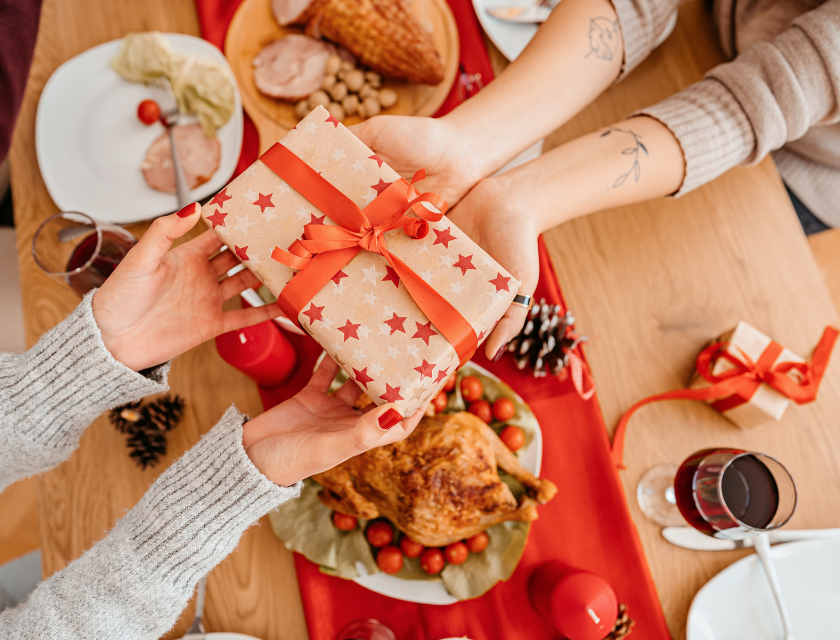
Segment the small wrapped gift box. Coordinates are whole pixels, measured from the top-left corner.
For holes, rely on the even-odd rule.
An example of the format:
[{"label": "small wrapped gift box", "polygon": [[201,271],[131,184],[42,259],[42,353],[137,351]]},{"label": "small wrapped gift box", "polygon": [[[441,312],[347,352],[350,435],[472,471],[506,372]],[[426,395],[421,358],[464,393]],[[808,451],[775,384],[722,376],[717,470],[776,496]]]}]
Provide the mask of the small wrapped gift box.
[{"label": "small wrapped gift box", "polygon": [[416,194],[413,184],[403,179],[324,109],[318,107],[244,172],[202,208],[202,217],[228,247],[272,291],[285,314],[316,339],[377,405],[394,401],[406,416],[436,395],[458,366],[468,360],[511,303],[520,283],[445,217],[446,202],[434,194]]},{"label": "small wrapped gift box", "polygon": [[700,352],[696,360],[695,367],[696,371],[687,389],[679,389],[651,396],[635,403],[623,415],[613,434],[612,455],[616,467],[623,469],[623,452],[626,429],[631,416],[641,407],[654,402],[681,399],[700,400],[708,403],[736,424],[745,428],[781,418],[790,402],[805,404],[816,400],[819,387],[838,335],[837,329],[827,326],[813,353],[811,362],[807,362],[745,322],[741,322],[733,329],[725,333]]},{"label": "small wrapped gift box", "polygon": [[[761,367],[767,367],[771,370],[780,363],[807,363],[804,359],[778,344],[748,323],[742,321],[733,329],[726,332],[712,342],[723,345],[715,359],[710,362],[711,377],[720,378],[725,372],[735,370],[738,365],[722,355],[726,354],[738,362],[744,363],[751,361]],[[743,428],[750,428],[772,420],[780,420],[792,400],[764,382],[741,389],[726,397],[705,400],[713,407],[725,415],[730,421]],[[689,388],[698,389],[710,387],[713,383],[701,374],[700,370],[695,370],[689,384]],[[781,374],[789,376],[794,383],[798,383],[802,377],[798,368],[792,368]]]}]

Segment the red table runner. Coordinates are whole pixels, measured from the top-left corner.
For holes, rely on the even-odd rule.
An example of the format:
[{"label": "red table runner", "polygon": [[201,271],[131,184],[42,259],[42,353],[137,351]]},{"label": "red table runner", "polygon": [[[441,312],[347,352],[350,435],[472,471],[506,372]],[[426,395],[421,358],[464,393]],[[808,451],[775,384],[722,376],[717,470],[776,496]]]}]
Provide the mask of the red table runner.
[{"label": "red table runner", "polygon": [[[550,377],[538,379],[517,370],[509,356],[494,364],[477,354],[474,360],[507,382],[531,407],[541,424],[544,443],[541,475],[555,482],[560,490],[552,502],[539,508],[539,519],[533,524],[522,560],[510,580],[497,585],[481,598],[442,607],[408,603],[381,596],[354,583],[322,574],[315,565],[296,553],[295,562],[310,637],[314,640],[333,640],[343,626],[353,619],[375,617],[393,629],[399,640],[429,640],[465,636],[477,640],[549,640],[559,635],[534,609],[529,600],[527,585],[534,570],[546,560],[557,559],[600,575],[610,582],[636,624],[633,634],[646,640],[663,640],[671,638],[625,497],[623,487],[611,461],[608,434],[595,397],[585,402],[577,395],[570,381]],[[480,73],[485,84],[494,78],[478,22],[469,0],[448,0],[458,23],[461,46],[461,64],[468,73]],[[270,408],[295,394],[308,380],[321,348],[311,338],[287,334],[299,353],[297,373],[280,388],[260,390],[264,406]],[[204,37],[222,49],[227,27],[241,0],[195,0]],[[545,244],[539,242],[541,275],[535,296],[566,307]],[[257,131],[246,115],[245,135],[237,175],[258,157]],[[437,116],[449,111],[460,102],[455,85]]]}]

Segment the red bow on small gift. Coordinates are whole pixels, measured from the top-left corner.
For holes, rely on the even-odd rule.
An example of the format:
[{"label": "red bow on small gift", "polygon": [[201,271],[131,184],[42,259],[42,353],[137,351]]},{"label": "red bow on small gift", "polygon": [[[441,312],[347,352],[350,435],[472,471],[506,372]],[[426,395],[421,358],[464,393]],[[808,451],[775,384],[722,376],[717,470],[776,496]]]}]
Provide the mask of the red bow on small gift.
[{"label": "red bow on small gift", "polygon": [[[391,184],[363,210],[285,146],[277,142],[259,159],[331,219],[336,225],[307,224],[304,228],[304,239],[294,241],[286,251],[276,246],[271,257],[277,261],[299,271],[279,294],[278,303],[287,317],[296,323],[300,313],[318,291],[360,251],[365,250],[382,255],[392,267],[418,306],[456,350],[461,366],[470,359],[477,348],[478,340],[472,325],[442,296],[408,266],[387,249],[384,232],[402,228],[409,237],[420,239],[428,234],[430,221],[440,220],[447,209],[446,201],[436,194],[426,193],[418,196],[412,185],[425,177],[424,171],[418,171],[410,183],[402,179]],[[439,211],[429,210],[423,203],[429,203]],[[418,218],[404,214],[410,209]]]},{"label": "red bow on small gift", "polygon": [[[814,352],[810,363],[792,362],[775,362],[784,348],[772,340],[755,363],[738,348],[741,359],[728,352],[729,342],[716,342],[704,349],[696,358],[696,370],[711,386],[703,388],[673,390],[646,398],[632,405],[622,417],[614,432],[612,446],[612,458],[617,468],[624,469],[623,454],[626,429],[630,418],[636,410],[650,403],[667,400],[686,399],[705,401],[712,400],[711,407],[723,412],[749,402],[760,386],[766,384],[799,405],[814,402],[839,331],[829,326],[825,330]],[[720,357],[728,361],[734,366],[718,375],[712,373],[714,365]],[[788,374],[792,371],[796,372],[796,380]]]}]

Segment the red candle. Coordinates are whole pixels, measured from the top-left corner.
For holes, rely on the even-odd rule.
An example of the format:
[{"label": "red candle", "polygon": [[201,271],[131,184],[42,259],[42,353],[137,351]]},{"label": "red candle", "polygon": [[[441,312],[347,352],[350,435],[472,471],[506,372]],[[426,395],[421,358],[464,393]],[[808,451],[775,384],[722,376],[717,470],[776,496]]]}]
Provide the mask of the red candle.
[{"label": "red candle", "polygon": [[297,365],[297,354],[293,346],[274,321],[270,320],[259,324],[223,334],[216,338],[217,349],[223,360],[240,371],[260,385],[266,387],[272,387],[282,384],[291,374]]},{"label": "red candle", "polygon": [[529,586],[531,600],[537,610],[556,627],[559,632],[569,640],[602,640],[608,636],[614,628],[618,613],[618,604],[616,596],[612,588],[606,580],[590,572],[572,568],[558,561],[549,561],[540,566],[531,578]]}]

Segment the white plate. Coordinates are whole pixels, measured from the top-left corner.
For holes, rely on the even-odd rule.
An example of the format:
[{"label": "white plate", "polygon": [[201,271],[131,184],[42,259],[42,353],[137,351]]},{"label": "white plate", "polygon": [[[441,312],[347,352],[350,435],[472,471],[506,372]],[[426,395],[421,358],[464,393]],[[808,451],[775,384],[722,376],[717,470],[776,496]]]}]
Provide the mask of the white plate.
[{"label": "white plate", "polygon": [[[687,640],[778,640],[784,637],[781,623],[766,576],[757,556],[751,555],[740,560],[718,574],[699,591],[690,608],[687,626]],[[791,617],[795,637],[803,640],[840,637],[836,612],[840,606],[840,540],[809,540],[773,546],[771,550]]]},{"label": "white plate", "polygon": [[[522,52],[536,33],[539,25],[531,23],[513,23],[498,19],[488,14],[486,10],[495,7],[518,6],[531,6],[538,3],[534,0],[472,0],[475,12],[483,29],[493,43],[509,61],[515,60]],[[658,47],[674,30],[678,15],[674,11],[666,28],[653,48]]]},{"label": "white plate", "polygon": [[[136,116],[138,103],[153,96],[146,85],[126,81],[110,68],[110,62],[120,48],[121,40],[115,40],[90,49],[61,65],[49,79],[40,98],[36,120],[36,150],[41,173],[50,194],[59,209],[66,211],[79,211],[106,222],[125,224],[148,219],[177,210],[177,196],[152,190],[145,182],[140,167],[151,142],[165,131],[161,124],[143,125]],[[221,148],[220,166],[209,181],[192,191],[192,200],[199,200],[218,191],[227,184],[235,169],[242,146],[243,122],[241,99],[232,71],[220,50],[202,39],[182,34],[164,34],[174,51],[193,54],[209,54],[226,68],[235,89],[236,106],[232,117],[217,133]]]},{"label": "white plate", "polygon": [[504,6],[531,6],[536,4],[535,0],[472,0],[475,12],[483,29],[492,42],[508,60],[512,61],[519,56],[539,29],[537,24],[507,22],[491,16],[485,10],[489,8]]},{"label": "white plate", "polygon": [[[364,575],[354,579],[355,582],[377,593],[400,600],[422,604],[445,605],[456,603],[458,599],[448,593],[441,580],[406,580],[380,572],[372,575]],[[538,478],[541,467],[542,449],[542,436],[540,427],[535,418],[535,433],[528,445],[518,451],[520,463]],[[469,366],[491,379],[502,382],[499,378],[482,367],[470,361]],[[361,575],[367,572],[361,561],[356,567]],[[508,387],[512,396],[527,405],[522,398]]]}]

